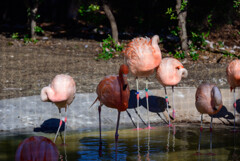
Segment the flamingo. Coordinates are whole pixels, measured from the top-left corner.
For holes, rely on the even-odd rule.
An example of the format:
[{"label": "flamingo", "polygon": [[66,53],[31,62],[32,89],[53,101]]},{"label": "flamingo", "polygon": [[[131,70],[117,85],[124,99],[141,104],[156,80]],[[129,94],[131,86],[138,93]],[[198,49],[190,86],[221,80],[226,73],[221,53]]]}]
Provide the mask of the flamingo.
[{"label": "flamingo", "polygon": [[236,59],[229,63],[229,64],[226,69],[227,77],[228,82],[230,86],[230,88],[231,92],[233,88],[234,92],[233,93],[234,101],[234,105],[233,103],[234,109],[234,130],[235,128],[235,121],[236,105],[235,88],[240,86],[240,60]]},{"label": "flamingo", "polygon": [[[76,84],[74,80],[71,76],[63,74],[59,74],[61,75],[56,75],[49,86],[42,88],[41,93],[41,100],[45,102],[47,102],[48,101],[53,103],[58,107],[60,116],[60,120],[58,129],[56,135],[54,139],[54,144],[55,142],[62,124],[61,113],[61,108],[65,108],[65,113],[66,111],[67,112],[67,108],[69,108],[69,106],[73,101],[75,97],[76,89]],[[65,140],[66,126],[65,127],[64,130],[64,146],[65,144]],[[66,124],[67,122],[67,113],[66,113],[65,119],[65,126]]]},{"label": "flamingo", "polygon": [[102,153],[102,148],[101,129],[101,109],[102,105],[104,105],[110,108],[114,108],[118,110],[118,114],[117,121],[115,137],[115,145],[116,159],[117,157],[117,152],[118,134],[118,130],[120,117],[120,113],[128,108],[128,103],[130,95],[130,92],[127,80],[127,75],[129,71],[128,67],[124,64],[120,66],[119,72],[119,76],[115,76],[113,75],[107,76],[102,80],[100,82],[97,87],[96,91],[98,96],[97,98],[91,106],[98,100],[99,100],[100,104],[98,108],[99,114],[99,127],[100,135],[99,144],[100,142],[99,149],[99,154],[101,157]]},{"label": "flamingo", "polygon": [[59,159],[59,152],[55,144],[49,139],[45,137],[41,136],[32,136],[28,138],[27,138],[22,142],[19,145],[15,155],[15,161],[45,161],[49,160],[54,161],[58,161]]},{"label": "flamingo", "polygon": [[[174,86],[175,86],[180,82],[182,78],[186,78],[188,74],[188,72],[183,66],[181,62],[174,58],[163,58],[161,62],[158,68],[157,67],[156,77],[162,86],[164,86],[165,92],[165,97],[167,105],[167,110],[168,108],[168,98],[166,88],[166,86],[172,86],[172,89],[173,111],[172,115],[174,119],[175,118],[174,99]],[[172,126],[170,122],[170,118],[169,111],[168,109],[169,125],[167,126]]]},{"label": "flamingo", "polygon": [[[147,106],[148,126],[148,128],[151,128],[149,118],[149,114],[148,93],[148,80],[147,78],[152,74],[153,74],[154,70],[160,63],[162,58],[160,49],[158,45],[159,39],[159,37],[160,36],[156,35],[152,37],[152,38],[153,39],[140,37],[141,38],[135,38],[130,42],[127,45],[123,52],[130,70],[132,74],[136,77],[137,97],[137,110],[139,106],[139,96],[138,81],[138,77],[146,77],[146,86],[145,90]],[[137,126],[137,130],[139,130],[139,121],[138,119]]]},{"label": "flamingo", "polygon": [[[203,83],[197,88],[195,98],[195,105],[199,113],[200,111],[201,115],[201,120],[200,133],[198,150],[198,154],[200,154],[200,147],[201,137],[201,133],[203,129],[202,126],[203,114],[206,114],[213,115],[217,113],[221,110],[222,106],[222,96],[220,91],[216,85],[207,83]],[[210,140],[212,140],[212,123],[213,117],[211,116],[210,130],[211,134],[210,136]],[[210,142],[210,149],[212,149],[212,145]]]}]

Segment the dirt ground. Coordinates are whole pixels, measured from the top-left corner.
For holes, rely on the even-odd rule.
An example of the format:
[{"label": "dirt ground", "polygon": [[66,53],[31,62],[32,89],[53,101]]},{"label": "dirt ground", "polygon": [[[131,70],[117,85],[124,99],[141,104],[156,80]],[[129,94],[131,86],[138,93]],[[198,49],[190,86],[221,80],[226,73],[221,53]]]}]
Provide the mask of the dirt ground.
[{"label": "dirt ground", "polygon": [[[6,38],[0,34],[0,99],[5,99],[24,96],[39,95],[41,88],[49,84],[55,75],[58,74],[63,73],[71,75],[77,83],[77,93],[91,92],[95,92],[97,84],[105,76],[111,74],[118,74],[119,65],[125,62],[122,55],[107,61],[103,60],[95,60],[97,54],[101,52],[100,42],[92,40],[79,40],[56,39],[50,38],[47,40],[41,40],[35,44],[34,43],[24,44],[23,41]],[[197,61],[193,61],[189,58],[182,60],[180,60],[189,71],[189,76],[180,83],[179,86],[196,86],[203,81],[215,82],[222,87],[228,87],[225,74],[227,64],[234,58],[221,56],[223,55],[219,53],[210,53],[206,51],[199,53],[200,57]],[[155,82],[148,88],[162,88],[153,75],[150,77],[150,81]],[[129,78],[130,82],[130,88],[135,88],[135,78],[131,74]],[[140,79],[140,88],[144,89],[144,79]],[[163,57],[172,56],[167,54],[162,50]]]}]

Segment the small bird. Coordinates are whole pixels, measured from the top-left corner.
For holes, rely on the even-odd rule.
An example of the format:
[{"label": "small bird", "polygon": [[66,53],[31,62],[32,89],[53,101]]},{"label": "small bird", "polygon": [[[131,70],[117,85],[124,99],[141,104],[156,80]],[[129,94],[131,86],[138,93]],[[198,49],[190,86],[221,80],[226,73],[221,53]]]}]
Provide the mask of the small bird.
[{"label": "small bird", "polygon": [[[173,119],[175,118],[174,99],[174,86],[175,86],[180,82],[182,78],[186,78],[188,74],[188,72],[183,66],[181,62],[174,58],[163,58],[161,62],[158,68],[157,67],[156,77],[160,84],[164,87],[165,91],[165,97],[167,105],[167,110],[168,108],[168,98],[166,88],[166,86],[172,86],[172,90],[173,110],[173,115],[172,113]],[[168,109],[169,122],[169,126],[172,126],[170,122],[169,110]]]},{"label": "small bird", "polygon": [[230,86],[230,89],[231,91],[234,90],[233,94],[234,100],[233,107],[234,105],[234,130],[235,128],[235,121],[236,105],[236,100],[235,91],[236,87],[239,87],[240,85],[240,60],[238,59],[236,59],[229,63],[229,64],[226,69],[227,77],[228,82]]},{"label": "small bird", "polygon": [[102,153],[102,148],[101,129],[101,109],[102,105],[104,105],[110,108],[114,108],[118,110],[118,114],[117,121],[115,137],[115,143],[116,159],[117,157],[117,152],[118,134],[118,130],[120,117],[120,113],[128,108],[128,103],[130,95],[130,92],[127,80],[127,75],[129,71],[128,67],[124,64],[120,66],[119,75],[120,76],[115,76],[113,75],[107,76],[102,80],[100,82],[97,87],[96,91],[98,96],[97,98],[91,106],[98,100],[100,101],[100,104],[98,108],[99,114],[99,125],[100,137],[99,144],[100,142],[99,149],[99,154],[101,157]]},{"label": "small bird", "polygon": [[[211,116],[211,120],[210,127],[211,136],[210,141],[212,138],[212,123],[213,117],[210,115],[213,115],[219,112],[223,106],[222,99],[221,91],[219,89],[216,85],[207,83],[203,83],[197,88],[195,98],[195,105],[199,113],[200,111],[201,115],[201,120],[200,133],[199,142],[198,153],[200,153],[201,131],[202,133],[203,128],[202,127],[203,114],[208,114]],[[210,149],[212,149],[211,145],[210,143]]]},{"label": "small bird", "polygon": [[[76,89],[76,84],[74,80],[71,76],[63,74],[59,74],[61,75],[56,75],[49,86],[42,88],[41,93],[41,100],[45,102],[51,102],[55,104],[58,107],[60,116],[60,121],[59,125],[58,130],[55,137],[54,142],[55,143],[57,136],[62,124],[61,113],[61,108],[65,108],[65,112],[67,112],[67,110],[67,109],[69,106],[73,101],[75,97]],[[67,113],[66,113],[65,119],[64,121],[66,126],[67,120]],[[65,143],[65,138],[66,128],[65,126],[64,135],[64,145]]]},{"label": "small bird", "polygon": [[[151,38],[153,39],[140,37],[139,38],[135,38],[130,42],[127,45],[123,52],[127,62],[127,64],[132,74],[136,77],[137,97],[137,109],[139,106],[139,96],[138,81],[138,77],[146,77],[146,86],[145,90],[148,112],[147,110],[148,120],[148,128],[152,128],[150,126],[149,116],[148,93],[148,80],[147,78],[152,74],[153,74],[154,70],[160,63],[162,59],[160,48],[158,47],[159,37],[160,36],[156,35]],[[139,121],[138,119],[137,125],[137,129],[139,129]]]},{"label": "small bird", "polygon": [[20,143],[16,152],[15,157],[15,161],[47,161],[49,160],[54,161],[58,161],[59,157],[59,152],[55,144],[49,139],[45,137],[41,136],[31,136]]}]

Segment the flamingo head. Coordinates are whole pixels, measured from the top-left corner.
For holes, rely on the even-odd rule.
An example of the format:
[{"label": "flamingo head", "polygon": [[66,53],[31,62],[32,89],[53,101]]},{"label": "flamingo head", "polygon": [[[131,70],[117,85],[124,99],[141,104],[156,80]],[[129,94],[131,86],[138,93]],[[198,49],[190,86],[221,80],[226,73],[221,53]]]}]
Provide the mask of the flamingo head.
[{"label": "flamingo head", "polygon": [[212,89],[211,94],[213,101],[213,106],[215,107],[212,107],[216,110],[220,110],[222,106],[222,96],[220,90],[219,91],[218,87],[214,86]]},{"label": "flamingo head", "polygon": [[182,78],[186,78],[188,75],[188,71],[182,66],[184,65],[179,65],[175,68],[180,72]]},{"label": "flamingo head", "polygon": [[124,64],[120,66],[119,75],[122,76],[123,84],[123,90],[127,90],[126,89],[128,85],[127,79],[127,75],[129,72],[128,66]]}]

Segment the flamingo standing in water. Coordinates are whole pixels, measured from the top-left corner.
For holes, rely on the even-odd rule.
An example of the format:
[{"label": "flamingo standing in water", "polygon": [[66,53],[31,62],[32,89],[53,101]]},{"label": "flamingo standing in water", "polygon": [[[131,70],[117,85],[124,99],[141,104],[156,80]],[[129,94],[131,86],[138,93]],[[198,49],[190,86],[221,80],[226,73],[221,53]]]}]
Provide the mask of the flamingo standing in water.
[{"label": "flamingo standing in water", "polygon": [[[172,58],[164,58],[161,62],[161,63],[157,69],[156,77],[162,86],[164,86],[165,92],[165,97],[167,105],[167,110],[168,108],[168,99],[167,95],[166,86],[172,86],[172,90],[173,110],[173,115],[172,113],[173,118],[175,118],[174,99],[173,95],[174,91],[174,86],[175,86],[180,82],[182,78],[186,78],[188,74],[188,72],[183,66],[181,62],[176,59]],[[168,109],[169,125],[170,126],[172,126],[170,122],[170,118],[169,111]]]},{"label": "flamingo standing in water", "polygon": [[[197,109],[201,114],[201,119],[200,134],[199,141],[198,154],[200,154],[200,147],[201,137],[201,133],[203,129],[202,126],[203,114],[206,114],[213,115],[217,113],[221,110],[222,106],[222,96],[220,91],[217,86],[216,86],[213,84],[203,83],[205,84],[201,84],[197,89],[195,97],[196,101],[195,100],[195,105]],[[210,140],[212,140],[212,122],[213,118],[211,115],[210,131],[211,133]],[[210,144],[210,149],[212,149],[212,144]]]},{"label": "flamingo standing in water", "polygon": [[[58,129],[55,137],[54,142],[55,143],[57,136],[62,124],[61,113],[61,108],[65,108],[65,111],[66,113],[69,106],[73,101],[75,97],[76,90],[76,86],[75,82],[71,76],[63,74],[59,74],[61,75],[56,75],[49,86],[42,88],[41,93],[41,100],[45,102],[47,102],[48,101],[53,103],[58,107],[60,116],[60,121]],[[64,138],[64,146],[65,144],[65,138],[66,128],[67,116],[67,112],[66,114],[65,119]]]},{"label": "flamingo standing in water", "polygon": [[130,92],[127,80],[127,75],[129,71],[127,65],[121,65],[120,68],[119,72],[119,76],[115,76],[111,75],[106,77],[102,80],[100,82],[97,87],[96,91],[98,96],[97,98],[92,105],[98,100],[100,101],[100,104],[98,108],[99,114],[99,125],[100,137],[99,144],[100,142],[99,149],[99,154],[101,157],[102,153],[102,149],[101,130],[101,109],[102,105],[104,105],[110,108],[114,108],[118,110],[118,115],[116,128],[115,139],[115,143],[116,159],[117,157],[117,152],[118,134],[118,130],[120,117],[120,113],[128,108],[128,103],[130,95]]},{"label": "flamingo standing in water", "polygon": [[[160,36],[156,35],[152,37],[152,38],[153,39],[140,37],[141,38],[135,38],[130,42],[127,45],[123,52],[125,57],[126,57],[127,63],[132,74],[136,77],[137,97],[137,109],[139,106],[139,96],[138,81],[138,77],[146,77],[146,86],[145,90],[147,106],[148,124],[148,128],[152,128],[150,127],[149,114],[148,93],[148,81],[147,77],[148,77],[152,74],[153,74],[154,70],[160,63],[162,58],[160,49],[158,45],[159,39],[159,37]],[[139,128],[139,121],[138,119],[137,126],[137,131]]]},{"label": "flamingo standing in water", "polygon": [[230,84],[230,90],[232,91],[233,88],[234,92],[233,94],[234,96],[234,105],[233,103],[234,107],[234,130],[235,128],[235,121],[236,105],[235,88],[240,86],[240,60],[236,59],[238,60],[234,60],[228,65],[226,70],[228,83]]}]

